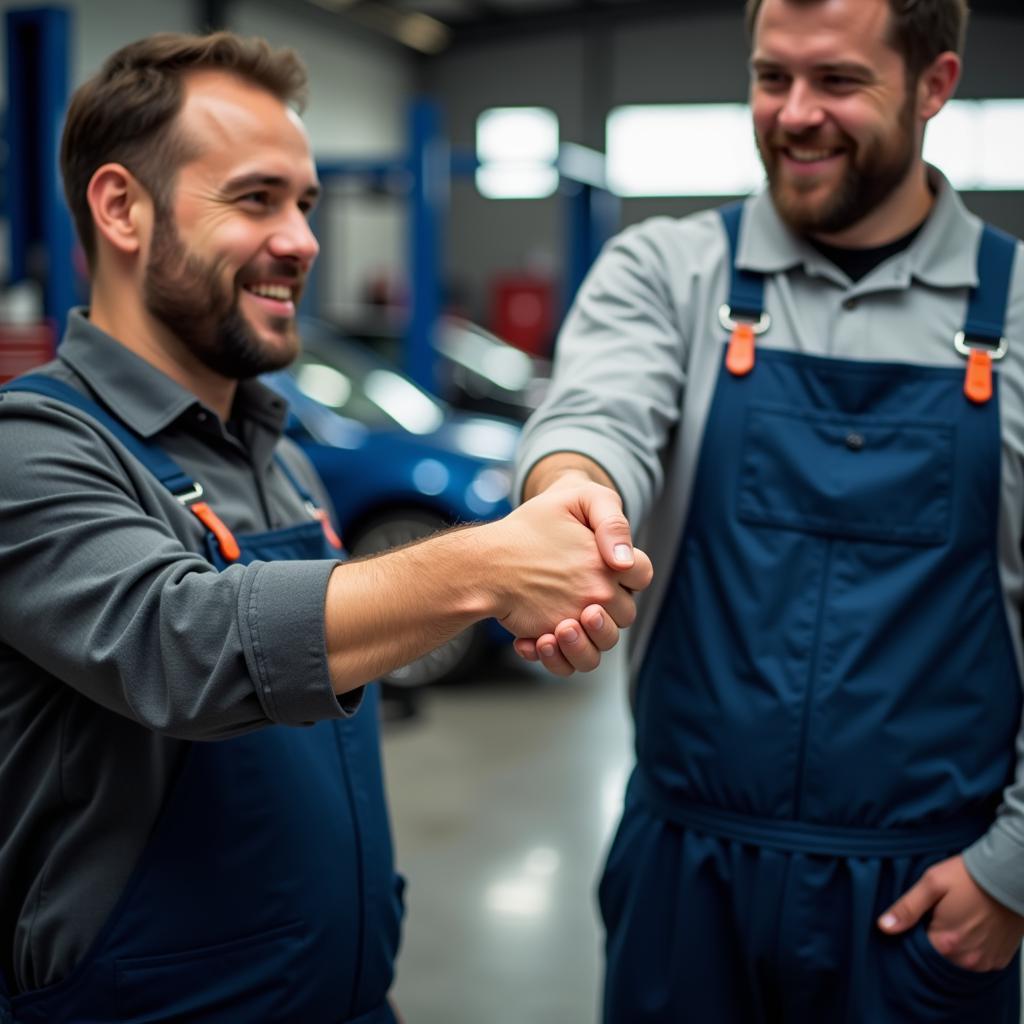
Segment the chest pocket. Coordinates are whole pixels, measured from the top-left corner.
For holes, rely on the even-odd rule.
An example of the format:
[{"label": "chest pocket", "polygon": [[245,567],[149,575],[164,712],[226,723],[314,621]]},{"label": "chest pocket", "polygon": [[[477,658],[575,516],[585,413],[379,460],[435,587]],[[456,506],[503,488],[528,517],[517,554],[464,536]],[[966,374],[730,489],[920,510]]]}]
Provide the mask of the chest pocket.
[{"label": "chest pocket", "polygon": [[946,542],[950,527],[953,475],[954,430],[950,424],[933,420],[884,418],[794,409],[765,403],[752,403],[746,412],[736,511],[741,522],[858,540],[919,545],[938,545]]}]

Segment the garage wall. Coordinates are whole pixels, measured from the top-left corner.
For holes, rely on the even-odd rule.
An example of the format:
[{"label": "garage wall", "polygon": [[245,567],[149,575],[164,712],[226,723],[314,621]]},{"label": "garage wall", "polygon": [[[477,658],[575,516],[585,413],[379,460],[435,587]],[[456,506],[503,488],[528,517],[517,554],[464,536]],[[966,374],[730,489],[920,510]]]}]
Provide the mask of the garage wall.
[{"label": "garage wall", "polygon": [[[738,9],[728,13],[652,17],[640,23],[588,32],[567,30],[541,37],[480,42],[442,56],[431,65],[431,85],[447,113],[449,133],[456,142],[472,145],[477,114],[489,106],[537,104],[552,107],[559,115],[563,139],[603,149],[604,118],[609,108],[627,103],[744,101],[746,97],[748,46]],[[477,315],[486,315],[487,283],[497,271],[562,262],[564,206],[558,200],[496,201],[482,199],[469,182],[456,185],[447,240],[447,265],[451,276],[473,295]],[[1024,49],[1024,17],[972,15],[964,76],[958,95],[963,98],[1024,96],[1018,56]],[[1024,236],[1024,195],[1017,193],[967,193],[966,201],[976,212],[1013,232]],[[623,202],[623,224],[633,223],[655,214],[681,216],[709,205],[706,199],[630,199]]]}]

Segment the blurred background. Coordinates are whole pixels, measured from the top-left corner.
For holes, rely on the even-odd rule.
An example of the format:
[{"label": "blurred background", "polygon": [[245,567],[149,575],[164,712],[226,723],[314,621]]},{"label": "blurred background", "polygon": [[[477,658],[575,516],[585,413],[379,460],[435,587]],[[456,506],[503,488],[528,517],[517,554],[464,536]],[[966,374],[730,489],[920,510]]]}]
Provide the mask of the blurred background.
[{"label": "blurred background", "polygon": [[[51,357],[66,313],[87,291],[54,165],[66,97],[117,47],[152,31],[228,28],[296,48],[310,69],[311,97],[305,116],[326,194],[314,220],[323,250],[301,310],[306,353],[294,367],[269,381],[291,401],[290,431],[309,452],[331,490],[346,545],[357,553],[379,550],[453,523],[492,518],[508,510],[511,459],[520,425],[544,394],[559,322],[598,251],[615,230],[655,214],[679,216],[751,191],[762,181],[746,110],[748,48],[737,0],[136,0],[77,0],[57,5],[3,4],[0,43],[0,381]],[[500,626],[484,624],[385,680],[385,754],[400,869],[409,877],[409,911],[395,997],[409,1024],[561,1024],[596,1020],[601,938],[594,909],[593,884],[619,810],[630,759],[630,728],[621,657],[615,655],[594,675],[558,681],[515,659]],[[964,74],[956,99],[930,126],[925,156],[944,170],[976,213],[1011,232],[1024,236],[1024,6],[1021,0],[973,0]]]}]

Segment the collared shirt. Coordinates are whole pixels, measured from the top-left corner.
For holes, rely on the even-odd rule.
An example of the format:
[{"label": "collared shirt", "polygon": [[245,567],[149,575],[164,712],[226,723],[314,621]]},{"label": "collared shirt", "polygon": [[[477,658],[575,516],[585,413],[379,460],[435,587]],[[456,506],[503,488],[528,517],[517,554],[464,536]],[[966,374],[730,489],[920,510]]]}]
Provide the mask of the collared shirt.
[{"label": "collared shirt", "polygon": [[[641,597],[630,639],[633,668],[641,664],[683,534],[703,433],[727,335],[718,317],[730,289],[730,255],[720,216],[712,209],[680,220],[659,217],[628,229],[610,243],[588,277],[559,336],[554,380],[543,404],[527,425],[520,442],[518,489],[538,460],[558,451],[580,452],[603,467],[618,488],[640,544],[651,556],[656,570],[653,585]],[[772,327],[757,340],[758,346],[844,359],[940,366],[964,366],[952,340],[963,325],[969,292],[977,284],[976,253],[982,227],[938,171],[929,169],[936,200],[925,224],[912,243],[854,283],[822,254],[783,225],[766,191],[746,201],[736,264],[765,275],[765,301]],[[1021,542],[1024,537],[1024,247],[1018,246],[1006,325],[1009,353],[998,364],[1003,451],[998,540],[1003,596],[1019,668],[1024,678],[1021,638],[1024,574]],[[993,896],[1024,914],[1024,732],[1018,742],[1018,776],[992,829],[967,854],[972,874]]]},{"label": "collared shirt", "polygon": [[[58,982],[78,962],[115,903],[146,841],[190,742],[233,736],[274,723],[299,725],[352,713],[362,691],[337,700],[325,661],[324,600],[334,561],[266,562],[215,570],[203,556],[205,528],[103,426],[66,404],[29,393],[0,394],[0,959],[0,966],[20,991]],[[303,501],[273,458],[277,451],[312,494],[327,504],[315,474],[296,447],[282,436],[286,403],[256,381],[239,383],[233,411],[234,433],[191,394],[75,311],[56,360],[41,370],[93,396],[142,437],[152,439],[204,488],[206,500],[235,533],[259,532],[310,520]]]}]

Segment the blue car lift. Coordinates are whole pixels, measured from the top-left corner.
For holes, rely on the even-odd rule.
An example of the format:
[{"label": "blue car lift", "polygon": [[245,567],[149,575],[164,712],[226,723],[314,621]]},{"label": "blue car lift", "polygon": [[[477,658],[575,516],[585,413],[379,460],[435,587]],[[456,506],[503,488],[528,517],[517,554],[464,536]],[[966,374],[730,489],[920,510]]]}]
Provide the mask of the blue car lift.
[{"label": "blue car lift", "polygon": [[7,148],[3,211],[9,225],[9,277],[12,284],[31,278],[42,284],[45,316],[60,332],[70,308],[79,301],[74,268],[75,233],[63,196],[58,164],[61,129],[69,94],[71,14],[66,9],[44,7],[6,12],[7,111],[4,138]]},{"label": "blue car lift", "polygon": [[[405,371],[424,388],[436,393],[435,358],[431,336],[441,312],[442,227],[448,215],[452,178],[473,175],[480,164],[474,151],[451,149],[444,135],[439,107],[431,100],[421,99],[412,105],[409,127],[410,148],[405,156],[382,160],[334,160],[317,163],[321,179],[362,177],[406,197],[410,205],[408,249],[411,307],[404,343]],[[562,144],[558,160],[561,193],[567,201],[566,244],[566,304],[567,308],[604,243],[618,229],[619,201],[606,187],[603,155],[578,145]],[[315,281],[309,295],[309,306],[315,310],[317,289]]]}]

